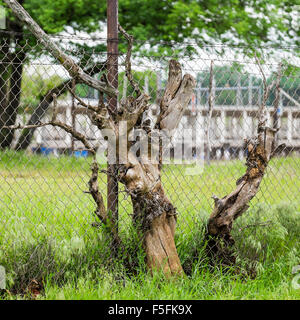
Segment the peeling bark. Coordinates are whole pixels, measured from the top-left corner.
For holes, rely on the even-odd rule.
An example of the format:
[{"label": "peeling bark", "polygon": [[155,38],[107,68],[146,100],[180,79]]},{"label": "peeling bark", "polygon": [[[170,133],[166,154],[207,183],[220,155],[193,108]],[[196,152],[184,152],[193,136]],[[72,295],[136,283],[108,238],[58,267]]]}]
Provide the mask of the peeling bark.
[{"label": "peeling bark", "polygon": [[[142,155],[140,160],[129,151],[128,158],[128,163],[120,169],[121,176],[120,181],[125,184],[127,192],[131,195],[134,213],[133,218],[136,225],[140,227],[143,234],[148,267],[152,270],[156,269],[161,270],[167,275],[183,274],[183,270],[178,256],[174,240],[176,224],[176,209],[165,195],[160,179],[160,171],[158,163],[152,163],[148,155]],[[171,137],[174,130],[177,126],[191,98],[196,83],[194,78],[190,75],[185,75],[182,79],[182,73],[180,65],[177,61],[171,60],[169,64],[169,76],[162,101],[161,108],[161,114],[156,125],[160,128],[168,132]]]},{"label": "peeling bark", "polygon": [[247,145],[248,154],[246,163],[247,169],[245,174],[241,178],[237,180],[237,187],[233,192],[221,199],[214,197],[215,207],[208,221],[208,231],[211,236],[223,238],[227,243],[233,244],[233,240],[231,234],[232,225],[234,220],[244,213],[249,207],[248,203],[256,194],[272,154],[273,148],[273,144],[276,131],[270,128],[264,128],[262,134],[256,141],[247,141],[248,147]]}]

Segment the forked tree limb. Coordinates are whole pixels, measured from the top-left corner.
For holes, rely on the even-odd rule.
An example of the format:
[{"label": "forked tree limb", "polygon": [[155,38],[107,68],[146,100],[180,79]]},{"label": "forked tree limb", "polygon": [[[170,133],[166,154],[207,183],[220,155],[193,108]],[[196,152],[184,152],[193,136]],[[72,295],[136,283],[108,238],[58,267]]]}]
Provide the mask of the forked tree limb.
[{"label": "forked tree limb", "polygon": [[66,70],[67,70],[71,77],[88,85],[96,89],[105,93],[110,96],[113,96],[117,94],[117,90],[107,83],[94,78],[84,72],[82,68],[76,64],[72,58],[67,55],[60,49],[58,45],[53,42],[50,38],[40,27],[32,18],[24,8],[15,0],[4,0],[7,6],[12,10],[14,15],[22,22],[23,22],[43,46],[52,54],[54,58],[58,60]]}]

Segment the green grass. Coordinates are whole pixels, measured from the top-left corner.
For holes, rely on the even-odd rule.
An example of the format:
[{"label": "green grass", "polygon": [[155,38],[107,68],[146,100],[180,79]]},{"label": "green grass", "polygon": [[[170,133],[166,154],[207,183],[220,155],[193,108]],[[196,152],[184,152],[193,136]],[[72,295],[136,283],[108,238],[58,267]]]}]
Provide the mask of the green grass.
[{"label": "green grass", "polygon": [[[108,240],[103,229],[92,228],[94,204],[89,195],[82,192],[87,190],[90,159],[78,159],[66,156],[56,158],[10,152],[0,153],[0,262],[7,270],[7,285],[13,296],[5,295],[1,298],[16,298],[16,292],[24,292],[33,279],[43,279],[45,287],[40,299],[300,299],[300,290],[292,288],[292,268],[300,263],[300,201],[299,197],[300,183],[300,158],[293,157],[273,159],[264,178],[258,195],[253,199],[249,210],[237,220],[233,231],[236,242],[237,267],[230,270],[223,270],[221,265],[210,268],[204,249],[203,236],[205,223],[212,209],[212,195],[223,196],[234,188],[235,182],[245,171],[241,161],[212,162],[210,166],[206,166],[201,174],[196,176],[185,176],[185,165],[168,165],[163,168],[162,180],[166,191],[179,212],[176,236],[176,243],[180,258],[189,275],[182,279],[162,280],[162,275],[156,274],[152,277],[147,273],[144,261],[144,254],[135,231],[131,225],[132,206],[124,193],[120,192],[120,232],[131,258],[131,268],[125,267],[121,251],[117,259],[111,259]],[[106,194],[106,177],[103,173],[99,180],[100,189]],[[249,275],[249,270],[254,270],[257,274],[253,280]],[[198,252],[198,259],[192,259],[196,248]]]}]

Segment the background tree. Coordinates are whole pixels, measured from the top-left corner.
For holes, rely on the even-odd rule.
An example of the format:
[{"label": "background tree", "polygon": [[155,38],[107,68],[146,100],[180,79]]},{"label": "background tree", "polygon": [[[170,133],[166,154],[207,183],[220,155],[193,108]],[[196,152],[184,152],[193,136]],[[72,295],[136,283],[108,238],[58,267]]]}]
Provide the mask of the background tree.
[{"label": "background tree", "polygon": [[[6,16],[6,30],[1,30],[0,53],[0,148],[10,147],[14,133],[14,129],[3,129],[3,126],[8,126],[14,124],[16,119],[20,103],[22,83],[23,66],[28,60],[36,57],[42,54],[42,48],[36,43],[36,39],[30,34],[28,34],[26,27],[20,24],[8,10]],[[98,27],[96,17],[97,11],[96,1],[52,1],[20,0],[19,3],[23,5],[46,30],[50,34],[61,32],[68,26],[72,26],[72,30],[75,32],[79,30],[89,32],[95,31]],[[44,115],[40,108],[37,114]],[[3,5],[3,1],[0,1],[0,5]]]}]

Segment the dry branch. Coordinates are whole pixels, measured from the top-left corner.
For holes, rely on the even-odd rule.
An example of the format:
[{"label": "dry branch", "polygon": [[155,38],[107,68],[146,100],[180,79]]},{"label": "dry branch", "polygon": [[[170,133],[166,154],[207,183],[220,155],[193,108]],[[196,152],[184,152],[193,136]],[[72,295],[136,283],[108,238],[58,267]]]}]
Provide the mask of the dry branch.
[{"label": "dry branch", "polygon": [[125,74],[130,83],[138,97],[142,94],[141,89],[140,91],[139,85],[135,82],[132,74],[131,65],[131,57],[133,42],[133,36],[128,34],[122,27],[119,23],[118,26],[118,28],[119,30],[126,39],[128,43],[128,45],[125,62]]},{"label": "dry branch", "polygon": [[50,38],[40,27],[32,18],[24,8],[15,0],[4,0],[8,7],[12,10],[14,15],[22,22],[23,22],[38,40],[62,65],[68,72],[71,77],[88,85],[111,96],[116,95],[117,91],[109,84],[98,80],[92,77],[83,71],[81,67],[76,64],[73,59],[64,53]]},{"label": "dry branch", "polygon": [[69,85],[68,84],[68,89],[73,97],[74,98],[79,102],[77,103],[84,107],[93,112],[99,112],[100,108],[99,106],[96,107],[86,103],[77,95],[76,94],[73,88]]},{"label": "dry branch", "polygon": [[103,198],[100,192],[99,193],[98,181],[98,177],[99,167],[97,161],[94,159],[91,166],[91,173],[92,171],[91,177],[88,183],[89,187],[89,192],[92,196],[97,206],[96,210],[95,211],[96,216],[100,219],[100,221],[106,224],[108,219],[107,212],[105,207]]},{"label": "dry branch", "polygon": [[[39,103],[36,107],[31,115],[29,121],[28,119],[27,125],[34,125],[39,123],[39,119],[43,118],[50,106],[53,100],[53,96],[55,93],[58,97],[65,93],[71,84],[73,83],[74,79],[68,79],[52,88],[45,94],[41,97]],[[16,143],[15,150],[25,150],[29,145],[33,136],[35,127],[30,129],[24,130]],[[91,67],[85,70],[88,74],[92,76],[96,74],[101,72],[106,69],[106,61],[98,63]],[[101,91],[100,94],[104,94]]]}]

